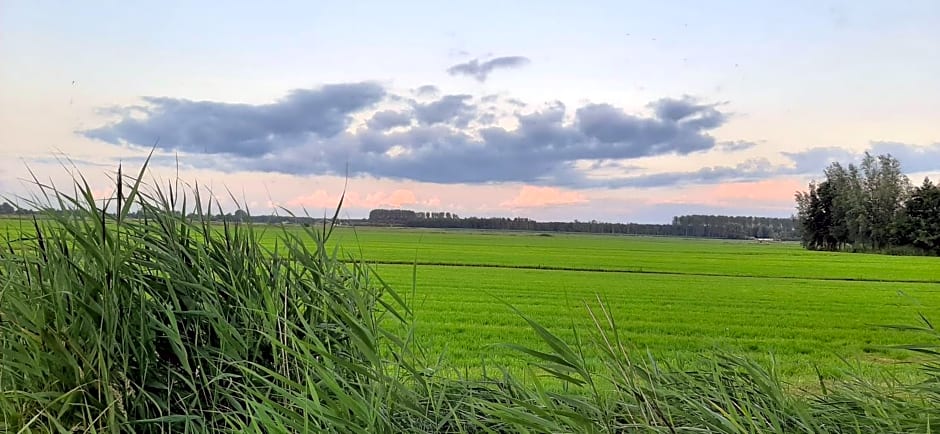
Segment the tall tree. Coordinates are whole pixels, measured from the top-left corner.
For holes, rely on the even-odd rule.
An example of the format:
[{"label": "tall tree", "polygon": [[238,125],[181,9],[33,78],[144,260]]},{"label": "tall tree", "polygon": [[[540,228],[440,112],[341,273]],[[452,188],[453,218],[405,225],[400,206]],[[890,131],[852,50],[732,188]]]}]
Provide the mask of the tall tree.
[{"label": "tall tree", "polygon": [[911,188],[909,179],[902,173],[899,161],[890,155],[879,155],[877,158],[866,152],[861,166],[864,175],[865,211],[868,227],[864,228],[873,248],[877,250],[886,247],[889,243],[892,236],[892,227],[902,211]]},{"label": "tall tree", "polygon": [[827,180],[817,184],[811,183],[807,192],[798,192],[796,196],[800,221],[802,230],[801,234],[803,246],[809,249],[818,250],[836,250],[839,244],[838,240],[833,234],[834,219],[833,204],[836,195],[833,185]]},{"label": "tall tree", "polygon": [[837,162],[833,163],[825,170],[826,180],[832,191],[831,224],[828,229],[828,235],[834,239],[837,244],[837,248],[841,249],[846,244],[852,242],[848,223],[851,209],[850,201],[848,199],[850,187],[847,171]]},{"label": "tall tree", "polygon": [[933,254],[940,254],[940,186],[935,185],[926,177],[923,183],[920,187],[914,189],[904,206],[904,214],[899,220],[897,225],[898,233],[898,240],[903,243],[908,243],[917,248]]}]

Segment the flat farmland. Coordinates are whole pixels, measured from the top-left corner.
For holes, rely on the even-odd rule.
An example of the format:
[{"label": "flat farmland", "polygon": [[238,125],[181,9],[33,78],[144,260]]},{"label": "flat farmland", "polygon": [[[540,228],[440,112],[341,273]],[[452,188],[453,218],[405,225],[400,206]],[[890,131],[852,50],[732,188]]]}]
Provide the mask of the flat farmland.
[{"label": "flat farmland", "polygon": [[[510,305],[567,340],[574,340],[573,328],[588,342],[594,328],[586,306],[597,309],[601,301],[611,312],[620,333],[640,356],[648,353],[663,361],[687,364],[713,352],[730,352],[763,361],[773,358],[782,377],[800,383],[813,383],[817,370],[827,377],[841,377],[848,368],[871,374],[917,375],[916,354],[890,347],[931,341],[927,335],[885,327],[893,325],[918,325],[918,315],[940,320],[940,258],[892,256],[805,251],[799,244],[578,234],[342,227],[335,231],[330,243],[341,253],[373,263],[380,277],[407,298],[415,313],[416,338],[432,354],[442,354],[447,366],[477,372],[482,363],[520,368],[526,363],[499,343],[541,347],[541,342]],[[31,230],[30,220],[0,219],[0,238]],[[255,225],[263,243],[273,248],[282,227]],[[301,228],[287,225],[287,230],[300,234]]]},{"label": "flat farmland", "polygon": [[[543,268],[723,276],[796,278],[940,283],[940,260],[933,258],[805,251],[796,243],[759,243],[750,241],[639,237],[608,235],[526,233],[522,232],[440,231],[435,230],[358,228],[338,230],[332,240],[341,244],[348,253],[377,262],[392,263],[505,267]],[[269,232],[268,238],[277,232]]]},{"label": "flat farmland", "polygon": [[810,252],[793,243],[781,243],[594,235],[344,228],[335,233],[334,240],[349,254],[375,263],[380,276],[399,291],[408,295],[416,313],[417,336],[432,353],[444,352],[449,365],[473,369],[483,361],[518,367],[524,364],[498,342],[539,346],[536,336],[507,303],[561,336],[573,339],[572,326],[587,340],[593,327],[586,305],[596,309],[601,299],[615,318],[619,331],[640,353],[679,363],[692,363],[703,354],[722,350],[765,361],[773,357],[782,376],[798,382],[813,381],[817,368],[824,376],[839,377],[849,368],[873,375],[884,373],[907,375],[916,372],[913,353],[890,347],[925,342],[929,337],[884,326],[918,324],[918,314],[940,319],[940,258]]}]

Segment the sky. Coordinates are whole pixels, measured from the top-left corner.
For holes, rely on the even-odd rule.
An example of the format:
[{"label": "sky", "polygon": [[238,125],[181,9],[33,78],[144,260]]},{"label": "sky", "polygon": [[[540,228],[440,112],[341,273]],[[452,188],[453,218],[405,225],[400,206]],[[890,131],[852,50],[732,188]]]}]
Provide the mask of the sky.
[{"label": "sky", "polygon": [[78,172],[88,179],[99,198],[110,196],[117,166],[137,170],[152,150],[147,179],[156,183],[177,179],[212,193],[228,208],[247,207],[253,215],[287,210],[319,216],[335,207],[345,190],[344,217],[364,217],[373,207],[444,211],[464,216],[521,216],[542,220],[585,220],[666,223],[675,215],[699,213],[788,217],[794,213],[794,192],[805,188],[832,161],[853,162],[865,152],[895,155],[916,186],[926,176],[940,180],[940,1],[649,1],[433,2],[429,1],[213,2],[67,2],[6,0],[0,3],[0,195],[13,199],[37,192],[32,176],[65,187]]}]

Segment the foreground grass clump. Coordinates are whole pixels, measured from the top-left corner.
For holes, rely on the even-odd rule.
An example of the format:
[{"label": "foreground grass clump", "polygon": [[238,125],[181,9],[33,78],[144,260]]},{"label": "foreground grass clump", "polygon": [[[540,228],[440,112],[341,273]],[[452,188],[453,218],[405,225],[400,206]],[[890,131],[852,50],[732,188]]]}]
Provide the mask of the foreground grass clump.
[{"label": "foreground grass clump", "polygon": [[[0,431],[185,432],[253,430],[263,432],[389,427],[411,414],[428,415],[426,408],[398,408],[396,404],[417,406],[422,400],[411,383],[406,389],[403,378],[421,378],[410,370],[405,341],[388,340],[400,358],[394,365],[380,359],[382,330],[377,325],[386,314],[403,317],[407,312],[386,289],[360,264],[343,265],[322,246],[331,228],[312,229],[305,235],[315,241],[313,250],[297,235],[285,235],[273,250],[261,248],[251,227],[228,223],[220,235],[201,217],[208,212],[197,193],[190,205],[180,190],[146,192],[121,182],[114,201],[100,210],[87,187],[80,183],[74,195],[46,189],[48,203],[43,218],[35,220],[33,233],[7,242],[2,256],[0,298],[0,387]],[[141,208],[149,217],[138,221],[125,218],[132,206]]]},{"label": "foreground grass clump", "polygon": [[[364,264],[342,257],[325,245],[333,229],[329,223],[302,233],[283,231],[268,245],[254,227],[230,221],[220,232],[205,219],[212,202],[202,200],[198,190],[141,188],[142,173],[128,182],[119,174],[114,201],[99,206],[82,180],[71,194],[45,187],[44,213],[31,230],[5,241],[0,258],[0,432],[540,432],[925,432],[940,415],[940,392],[934,363],[940,360],[930,347],[912,347],[931,358],[924,371],[927,382],[915,385],[855,378],[850,382],[821,383],[818,392],[790,392],[773,369],[739,357],[718,355],[705,359],[693,370],[673,369],[635,351],[621,337],[613,317],[604,308],[587,310],[594,323],[593,333],[564,341],[532,320],[528,324],[541,342],[540,349],[513,347],[532,364],[524,382],[497,366],[485,366],[481,378],[463,379],[416,346],[408,303]],[[130,209],[143,209],[146,219],[127,219]],[[928,337],[937,338],[931,327],[924,328]]]}]

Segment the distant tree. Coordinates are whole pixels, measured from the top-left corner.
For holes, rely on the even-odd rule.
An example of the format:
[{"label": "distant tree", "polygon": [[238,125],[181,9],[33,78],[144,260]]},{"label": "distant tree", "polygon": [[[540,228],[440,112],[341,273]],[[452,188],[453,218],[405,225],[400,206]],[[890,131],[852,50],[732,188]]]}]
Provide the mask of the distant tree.
[{"label": "distant tree", "polygon": [[11,215],[16,213],[16,208],[7,202],[3,202],[0,206],[0,214],[5,215]]}]

